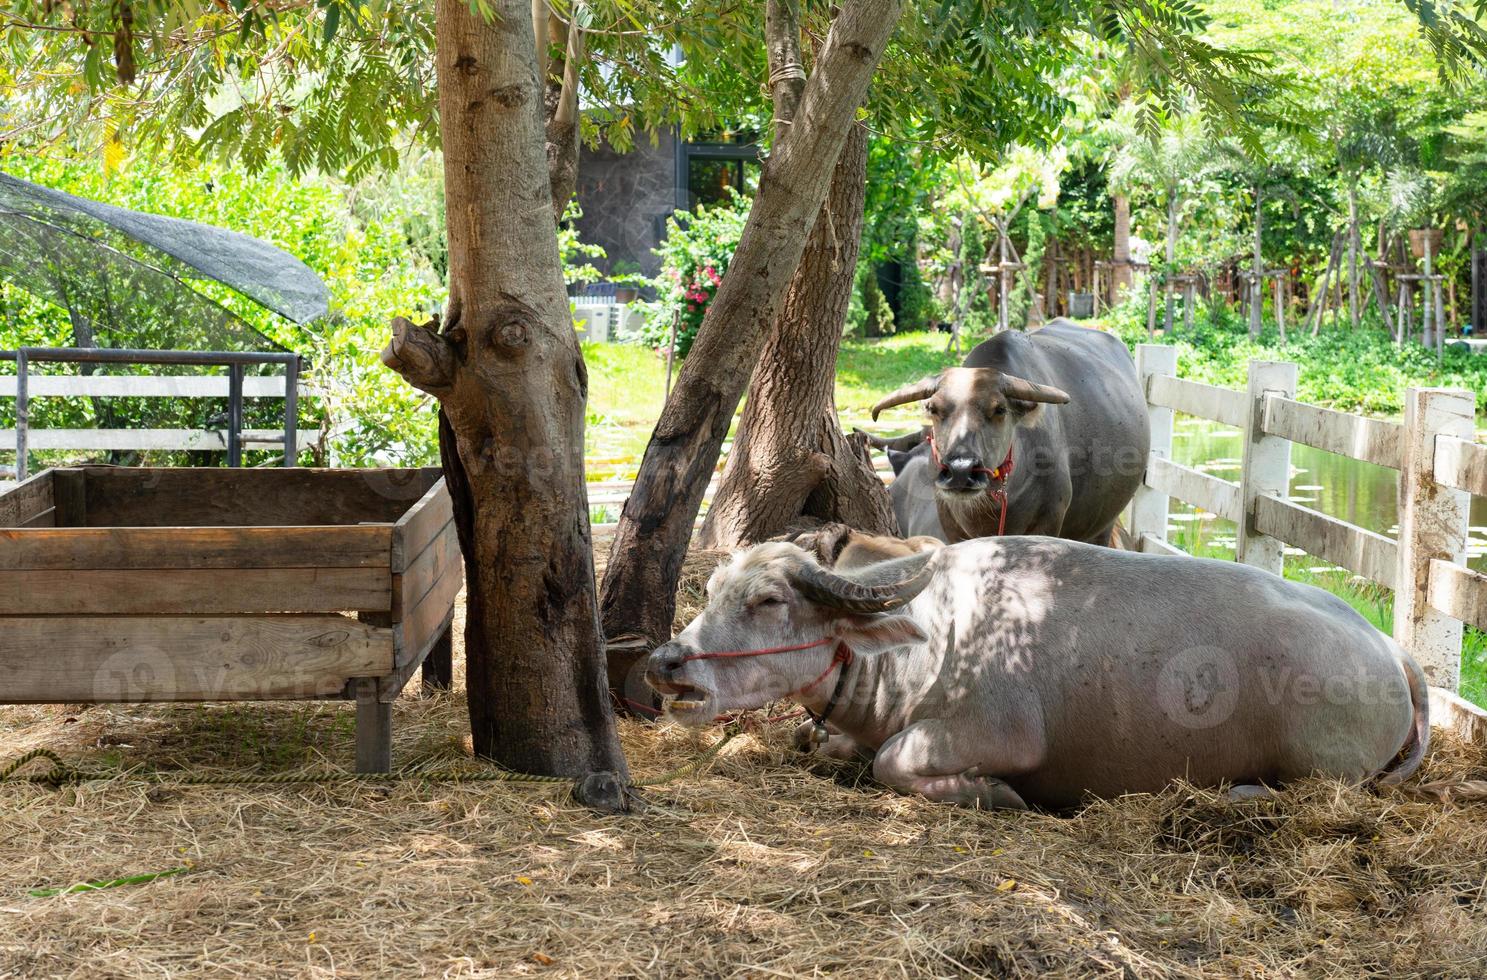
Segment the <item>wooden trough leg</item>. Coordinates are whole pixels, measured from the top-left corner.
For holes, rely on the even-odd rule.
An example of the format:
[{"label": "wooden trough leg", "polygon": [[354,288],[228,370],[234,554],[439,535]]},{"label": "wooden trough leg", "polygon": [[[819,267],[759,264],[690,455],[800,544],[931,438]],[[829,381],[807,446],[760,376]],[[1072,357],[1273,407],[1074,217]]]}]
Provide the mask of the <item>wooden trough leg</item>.
[{"label": "wooden trough leg", "polygon": [[391,770],[391,741],[392,735],[391,714],[392,704],[379,701],[377,680],[373,678],[358,678],[356,682],[356,772],[361,773],[385,773]]},{"label": "wooden trough leg", "polygon": [[452,652],[452,627],[447,627],[436,641],[422,664],[422,689],[425,696],[430,696],[437,692],[451,690],[453,681]]}]

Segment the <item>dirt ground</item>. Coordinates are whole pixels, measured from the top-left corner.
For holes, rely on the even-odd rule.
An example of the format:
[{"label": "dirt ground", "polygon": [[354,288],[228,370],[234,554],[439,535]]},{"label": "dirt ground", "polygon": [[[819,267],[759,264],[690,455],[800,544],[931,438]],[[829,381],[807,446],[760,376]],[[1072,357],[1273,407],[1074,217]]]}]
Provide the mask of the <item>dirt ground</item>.
[{"label": "dirt ground", "polygon": [[[57,789],[25,784],[0,785],[0,977],[89,976],[767,977],[772,976],[1239,976],[1482,975],[1487,958],[1487,808],[1382,796],[1319,780],[1293,787],[1276,800],[1234,804],[1192,787],[1092,804],[1072,816],[968,812],[886,793],[859,767],[801,759],[788,748],[785,726],[731,741],[707,772],[645,793],[652,806],[638,816],[600,817],[574,806],[562,787],[423,783],[192,787],[110,778]],[[51,747],[76,764],[220,774],[341,770],[352,758],[352,707],[340,704],[0,707],[0,763],[34,747]],[[398,767],[468,766],[462,694],[426,699],[409,694],[395,707],[395,757]],[[636,777],[661,773],[690,759],[720,736],[624,721],[621,734]],[[1484,753],[1443,739],[1427,763],[1426,777],[1487,777]],[[150,882],[47,897],[32,890],[183,869]]]}]

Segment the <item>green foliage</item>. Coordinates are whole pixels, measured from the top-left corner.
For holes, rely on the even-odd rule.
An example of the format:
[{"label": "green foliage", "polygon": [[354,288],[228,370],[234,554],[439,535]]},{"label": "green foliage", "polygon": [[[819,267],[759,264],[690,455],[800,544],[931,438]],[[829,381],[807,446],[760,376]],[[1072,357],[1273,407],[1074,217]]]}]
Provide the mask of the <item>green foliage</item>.
[{"label": "green foliage", "polygon": [[960,318],[963,335],[974,336],[989,333],[995,319],[980,270],[981,264],[986,261],[987,250],[984,231],[979,216],[968,210],[961,215],[959,260],[962,276],[958,314]]},{"label": "green foliage", "polygon": [[721,283],[743,230],[752,200],[731,190],[729,201],[713,205],[699,205],[694,212],[677,212],[667,223],[667,237],[657,251],[661,259],[661,267],[653,283],[658,299],[649,306],[641,336],[648,345],[662,349],[668,344],[674,318],[677,323],[676,356],[683,359],[690,349],[710,303]]},{"label": "green foliage", "polygon": [[860,337],[881,337],[893,334],[896,328],[893,310],[880,286],[877,270],[869,264],[860,263],[854,283],[854,292],[858,297],[863,314]]},{"label": "green foliage", "polygon": [[[238,294],[204,284],[198,286],[278,343],[308,356],[307,380],[322,393],[302,406],[302,425],[313,432],[324,416],[335,460],[352,466],[375,462],[433,462],[433,417],[422,394],[402,384],[378,362],[390,317],[401,315],[422,319],[435,309],[443,287],[428,265],[409,253],[403,235],[390,223],[356,220],[347,212],[341,188],[326,180],[291,180],[278,163],[253,177],[218,167],[181,168],[144,164],[121,167],[108,174],[99,162],[13,154],[0,157],[0,168],[45,185],[109,203],[230,228],[259,237],[295,254],[326,280],[331,296],[332,316],[303,328],[272,315]],[[7,291],[7,316],[0,320],[0,346],[42,342],[71,343],[65,312]],[[178,408],[174,423],[198,427],[213,406],[184,402]],[[55,424],[90,424],[86,402]],[[130,406],[109,399],[104,403],[128,414]],[[262,407],[269,425],[277,405]]]},{"label": "green foliage", "polygon": [[[1479,412],[1487,411],[1487,357],[1449,348],[1438,365],[1435,352],[1414,343],[1396,347],[1382,330],[1325,330],[1315,337],[1300,329],[1289,331],[1286,343],[1280,342],[1272,321],[1256,342],[1249,339],[1243,317],[1223,306],[1215,317],[1210,311],[1198,310],[1192,332],[1184,330],[1177,340],[1180,377],[1230,388],[1244,389],[1250,359],[1293,361],[1299,365],[1297,399],[1350,412],[1378,415],[1399,414],[1404,391],[1411,386],[1457,387],[1476,393]],[[1146,305],[1143,297],[1126,303],[1111,312],[1108,323],[1131,345],[1148,342],[1145,334]]]},{"label": "green foliage", "polygon": [[1012,323],[1025,323],[1031,311],[1034,297],[1041,292],[1043,280],[1043,262],[1046,245],[1046,233],[1047,221],[1043,213],[1033,210],[1027,210],[1024,215],[1025,231],[1025,246],[1022,252],[1023,269],[1018,273],[1009,301],[1009,317]]},{"label": "green foliage", "polygon": [[[306,379],[320,394],[301,403],[301,428],[311,432],[325,425],[332,459],[339,465],[424,464],[438,461],[434,416],[428,397],[406,385],[379,363],[391,317],[402,315],[421,321],[438,309],[445,289],[435,269],[432,238],[415,238],[429,207],[428,199],[411,192],[369,199],[330,179],[290,179],[280,163],[270,163],[265,171],[252,177],[219,166],[177,167],[138,160],[106,171],[101,161],[0,153],[0,169],[47,186],[116,205],[217,225],[260,237],[300,257],[328,283],[331,316],[303,327],[279,318],[229,290],[206,283],[194,284],[284,347],[305,354],[309,363]],[[33,410],[35,426],[88,427],[99,424],[98,411],[111,413],[118,426],[201,427],[226,404],[210,400],[122,399],[38,399]],[[14,288],[0,284],[0,348],[33,345],[71,346],[73,342],[66,312]],[[570,280],[597,275],[582,259],[596,252],[567,231],[561,236]],[[279,402],[247,405],[249,427],[276,427]],[[404,173],[406,186],[420,186]]]}]

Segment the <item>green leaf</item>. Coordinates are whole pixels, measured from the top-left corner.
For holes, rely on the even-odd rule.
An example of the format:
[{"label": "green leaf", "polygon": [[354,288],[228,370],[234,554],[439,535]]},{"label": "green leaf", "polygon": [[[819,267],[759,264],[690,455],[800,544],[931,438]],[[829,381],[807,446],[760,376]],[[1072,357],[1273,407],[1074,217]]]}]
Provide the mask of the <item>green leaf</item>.
[{"label": "green leaf", "polygon": [[323,41],[328,45],[334,38],[339,27],[341,8],[338,3],[331,3],[326,9],[323,28]]}]

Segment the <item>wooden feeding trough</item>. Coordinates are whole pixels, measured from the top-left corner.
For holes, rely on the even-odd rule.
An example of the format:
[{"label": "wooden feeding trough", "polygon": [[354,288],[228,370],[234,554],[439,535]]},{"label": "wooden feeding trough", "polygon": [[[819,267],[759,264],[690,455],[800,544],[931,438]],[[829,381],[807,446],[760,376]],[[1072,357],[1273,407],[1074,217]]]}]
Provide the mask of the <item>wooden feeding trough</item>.
[{"label": "wooden feeding trough", "polygon": [[464,573],[448,495],[438,469],[319,470],[311,469],[127,468],[87,466],[47,470],[0,495],[0,703],[71,703],[347,699],[357,704],[356,764],[359,772],[387,771],[391,761],[390,705],[421,664],[426,684],[449,685],[450,623]]}]

